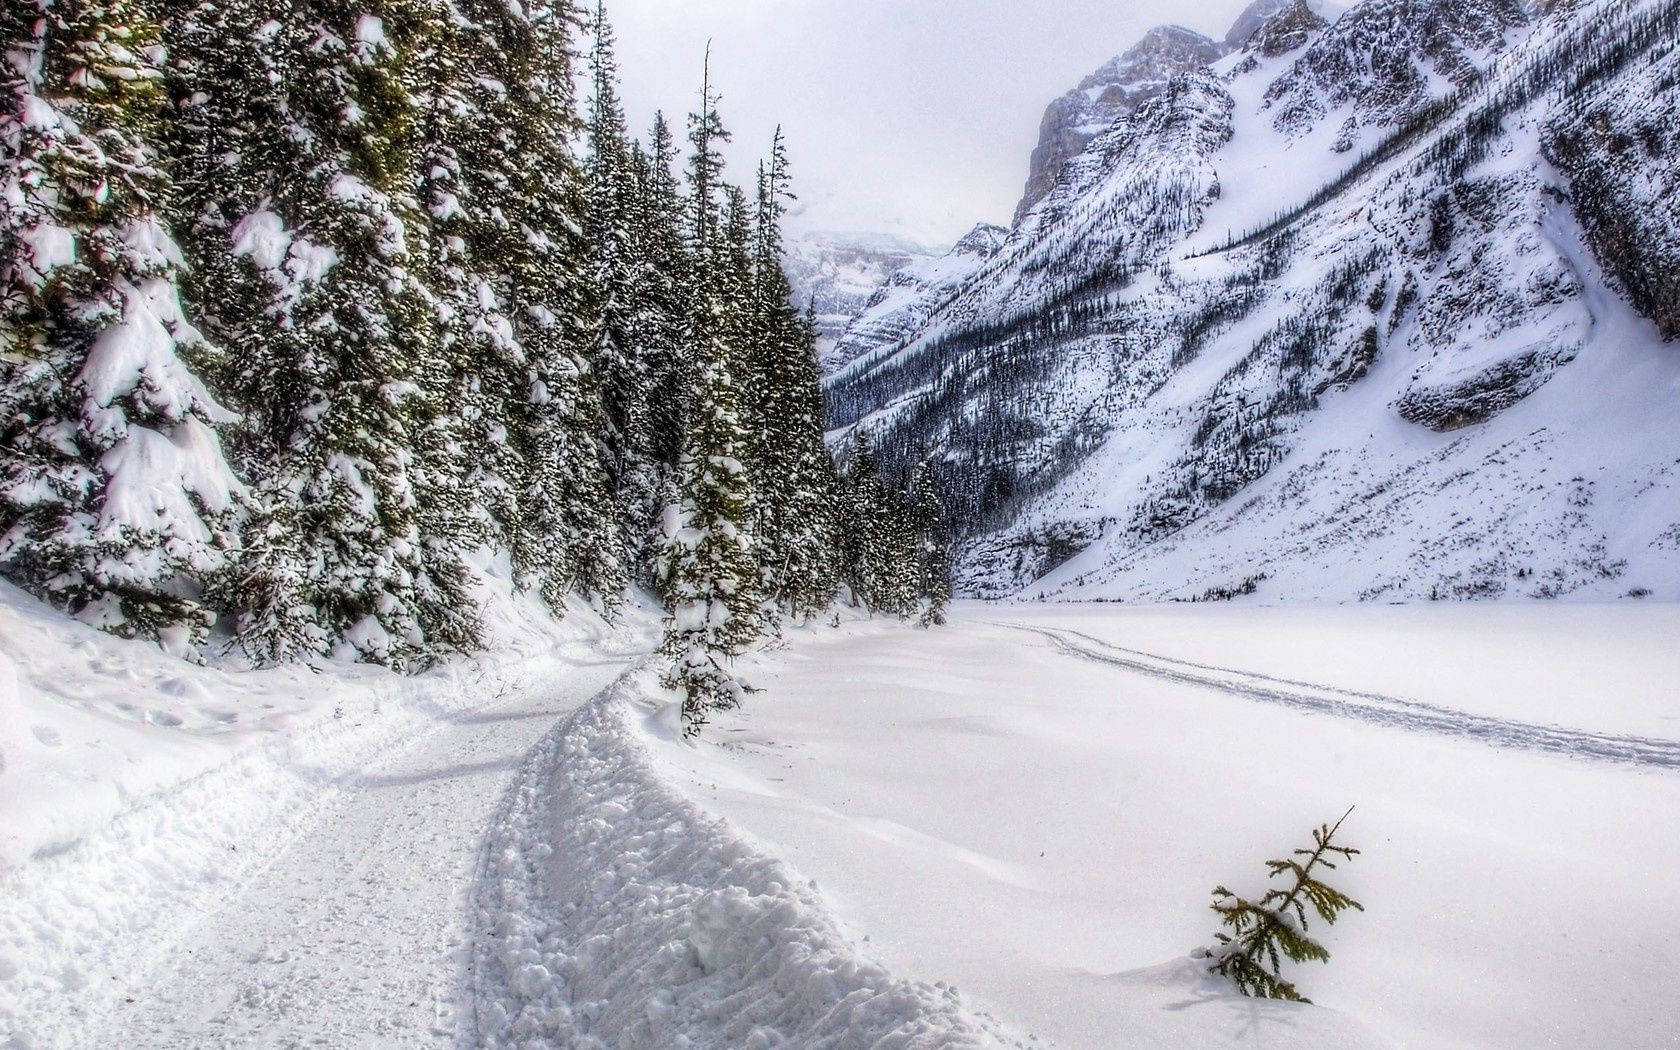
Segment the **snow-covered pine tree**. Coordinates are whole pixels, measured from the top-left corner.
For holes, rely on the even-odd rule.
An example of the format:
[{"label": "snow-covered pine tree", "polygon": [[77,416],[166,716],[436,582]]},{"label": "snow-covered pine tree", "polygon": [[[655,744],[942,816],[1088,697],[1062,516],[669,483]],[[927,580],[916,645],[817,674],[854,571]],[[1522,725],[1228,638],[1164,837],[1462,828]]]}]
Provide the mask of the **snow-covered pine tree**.
[{"label": "snow-covered pine tree", "polygon": [[[578,131],[570,94],[571,10],[567,5],[508,5],[490,0],[456,0],[452,16],[433,26],[426,67],[430,93],[422,162],[440,337],[438,368],[456,409],[441,428],[440,463],[452,455],[457,464],[444,477],[465,477],[461,513],[478,513],[485,523],[472,538],[509,549],[519,584],[537,588],[556,610],[566,593],[577,590],[611,606],[623,587],[599,444],[600,417],[589,374],[578,355],[586,331],[580,313],[586,300],[577,231],[582,212],[581,175],[568,150]],[[455,512],[441,500],[430,534],[447,535]]]},{"label": "snow-covered pine tree", "polygon": [[842,576],[854,600],[876,613],[906,618],[918,610],[919,559],[912,510],[906,494],[882,480],[875,452],[860,429],[854,433],[839,502]]},{"label": "snow-covered pine tree", "polygon": [[[605,437],[617,517],[625,524],[623,558],[633,575],[650,582],[663,487],[679,454],[680,405],[672,404],[682,387],[675,378],[677,332],[682,312],[676,293],[682,249],[677,219],[682,210],[671,166],[669,133],[660,117],[656,127],[657,162],[630,140],[619,97],[613,33],[602,4],[597,4],[591,30],[591,96],[587,123],[585,244],[590,291],[588,356],[598,378],[606,424]],[[661,425],[672,433],[669,440],[661,441]]]},{"label": "snow-covered pine tree", "polygon": [[768,163],[760,168],[754,222],[751,298],[753,349],[751,364],[755,427],[752,462],[758,496],[755,532],[760,544],[765,591],[780,606],[794,617],[809,618],[828,608],[834,600],[838,576],[835,528],[836,482],[832,458],[823,441],[825,417],[812,327],[791,305],[791,289],[783,268],[784,250],[781,223],[790,194],[786,144],[778,127]]},{"label": "snow-covered pine tree", "polygon": [[589,56],[592,92],[589,102],[584,167],[587,197],[584,227],[587,271],[591,295],[588,356],[597,376],[606,419],[609,457],[619,475],[630,472],[630,461],[642,450],[634,448],[637,437],[646,435],[646,373],[631,341],[633,243],[631,228],[636,187],[627,127],[619,95],[613,32],[602,4],[597,2],[590,32],[594,42]]},{"label": "snow-covered pine tree", "polygon": [[945,511],[936,475],[928,464],[923,464],[918,471],[912,487],[913,514],[918,564],[918,590],[922,606],[921,621],[923,626],[938,626],[946,623],[946,613],[952,594],[952,571]]},{"label": "snow-covered pine tree", "polygon": [[608,611],[622,599],[627,580],[621,535],[600,435],[606,430],[598,383],[583,354],[591,333],[586,309],[589,298],[582,227],[586,208],[584,179],[573,151],[583,129],[577,115],[571,62],[575,12],[569,0],[538,0],[507,9],[525,12],[514,24],[522,36],[521,63],[508,70],[504,82],[514,103],[504,130],[510,193],[502,208],[508,219],[506,247],[511,315],[526,356],[524,396],[517,399],[517,418],[531,468],[522,495],[527,524],[517,558],[536,568],[545,596],[556,609],[562,589],[591,597]]},{"label": "snow-covered pine tree", "polygon": [[163,95],[158,9],[141,0],[11,0],[0,14],[0,571],[15,582],[90,622],[122,634],[168,639],[184,651],[212,619],[202,603],[204,586],[225,571],[240,490],[223,457],[215,426],[228,418],[187,365],[212,355],[182,311],[177,289],[183,260],[160,214],[168,188],[159,157]]},{"label": "snow-covered pine tree", "polygon": [[718,142],[726,137],[710,86],[709,57],[700,110],[690,118],[689,231],[695,288],[684,329],[696,386],[685,420],[677,502],[666,509],[659,579],[667,611],[664,652],[672,661],[666,684],[682,690],[684,731],[697,734],[711,710],[738,705],[744,688],[726,665],[761,633],[758,569],[750,527],[753,496],[746,464],[749,436],[743,424],[735,375],[742,361],[736,342],[744,328],[746,277],[738,256],[746,255],[745,206],[738,191],[728,194],[735,202],[720,216],[717,197],[723,187]]},{"label": "snow-covered pine tree", "polygon": [[[219,33],[186,29],[219,5],[203,4],[182,15],[174,66],[178,96],[199,113],[182,124],[182,161],[203,183],[192,188],[201,251],[211,257],[194,286],[197,301],[213,305],[224,295],[241,310],[207,311],[207,322],[227,326],[226,343],[239,346],[223,373],[224,385],[245,415],[239,449],[259,506],[247,542],[270,553],[243,566],[241,631],[258,659],[277,660],[322,653],[341,644],[362,660],[412,667],[441,650],[476,644],[476,610],[466,591],[460,551],[444,537],[422,533],[421,507],[445,502],[450,465],[425,460],[445,396],[424,370],[436,351],[433,299],[423,282],[425,221],[416,198],[419,134],[425,119],[422,60],[436,11],[420,0],[376,0],[352,9],[324,0],[249,0],[249,7],[230,7],[260,54],[246,73],[259,82],[226,92],[217,78]],[[228,128],[241,130],[229,149]]]},{"label": "snow-covered pine tree", "polygon": [[633,222],[634,247],[629,296],[634,304],[631,338],[647,369],[649,443],[656,463],[674,465],[680,456],[686,405],[692,389],[690,359],[683,344],[683,330],[692,309],[694,263],[686,247],[682,220],[686,208],[676,172],[678,150],[673,133],[662,113],[656,113],[645,152],[634,150],[631,158],[638,177]]},{"label": "snow-covered pine tree", "polygon": [[667,508],[661,562],[661,588],[668,615],[662,652],[672,660],[665,684],[683,692],[682,716],[686,734],[698,734],[710,711],[737,707],[746,689],[727,665],[760,635],[757,593],[758,573],[751,537],[746,526],[749,504],[748,479],[742,459],[747,436],[739,420],[734,384],[726,360],[717,358],[706,367],[697,392],[680,473],[680,502]]}]

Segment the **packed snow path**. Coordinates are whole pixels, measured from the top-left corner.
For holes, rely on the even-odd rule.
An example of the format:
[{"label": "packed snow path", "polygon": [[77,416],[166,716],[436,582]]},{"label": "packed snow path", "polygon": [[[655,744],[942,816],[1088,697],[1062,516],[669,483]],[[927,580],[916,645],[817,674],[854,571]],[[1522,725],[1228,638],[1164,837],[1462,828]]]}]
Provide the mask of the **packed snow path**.
[{"label": "packed snow path", "polygon": [[1637,736],[1605,734],[1476,714],[1425,702],[1373,692],[1346,689],[1174,659],[1110,644],[1081,631],[999,622],[1000,626],[1041,636],[1068,655],[1180,684],[1211,688],[1234,696],[1411,731],[1465,737],[1492,745],[1565,755],[1576,758],[1680,769],[1680,741]]},{"label": "packed snow path", "polygon": [[275,860],[179,932],[127,989],[128,1012],[114,1014],[105,1037],[90,1044],[131,1047],[199,1047],[237,1045],[450,1046],[456,1034],[456,999],[472,936],[467,903],[485,832],[527,755],[567,714],[611,683],[625,667],[624,660],[572,667],[550,685],[515,695],[507,702],[450,717],[418,743],[400,750],[341,788]]}]

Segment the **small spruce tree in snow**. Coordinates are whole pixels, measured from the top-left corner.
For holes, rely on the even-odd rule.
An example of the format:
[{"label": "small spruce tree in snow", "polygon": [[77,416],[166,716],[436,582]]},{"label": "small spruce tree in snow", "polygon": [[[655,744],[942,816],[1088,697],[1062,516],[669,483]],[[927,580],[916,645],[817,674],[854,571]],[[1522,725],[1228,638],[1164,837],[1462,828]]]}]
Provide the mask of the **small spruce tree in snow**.
[{"label": "small spruce tree in snow", "polygon": [[1295,850],[1289,858],[1267,861],[1270,878],[1284,877],[1286,884],[1269,890],[1256,902],[1247,901],[1220,885],[1214,891],[1213,909],[1219,913],[1224,930],[1215,934],[1220,945],[1212,951],[1210,971],[1230,979],[1245,995],[1310,1003],[1282,973],[1282,962],[1328,961],[1329,952],[1308,934],[1309,912],[1330,925],[1347,909],[1364,911],[1362,904],[1320,880],[1320,869],[1333,870],[1338,866],[1331,858],[1351,859],[1361,851],[1334,843],[1334,837],[1348,813],[1334,826],[1323,825],[1313,831],[1314,846]]},{"label": "small spruce tree in snow", "polygon": [[183,315],[177,289],[183,260],[160,215],[168,188],[157,153],[163,96],[156,11],[140,0],[11,0],[0,15],[0,571],[20,585],[97,625],[128,635],[192,640],[211,620],[202,603],[204,585],[225,571],[240,487],[226,466],[214,426],[228,418],[190,370],[185,358],[208,359],[209,349]]}]

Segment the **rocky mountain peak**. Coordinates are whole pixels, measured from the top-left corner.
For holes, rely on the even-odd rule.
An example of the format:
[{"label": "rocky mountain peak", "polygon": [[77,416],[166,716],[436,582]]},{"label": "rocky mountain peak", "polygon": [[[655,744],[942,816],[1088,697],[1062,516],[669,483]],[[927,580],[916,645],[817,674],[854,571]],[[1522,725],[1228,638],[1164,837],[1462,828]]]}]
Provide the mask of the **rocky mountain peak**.
[{"label": "rocky mountain peak", "polygon": [[1033,152],[1027,185],[1015,217],[1016,225],[1054,187],[1067,163],[1084,152],[1095,138],[1147,100],[1160,94],[1175,75],[1215,62],[1227,52],[1223,44],[1183,27],[1169,25],[1153,28],[1138,43],[1087,77],[1074,89],[1050,104],[1042,121],[1039,145]]},{"label": "rocky mountain peak", "polygon": [[979,254],[990,256],[1000,248],[1011,232],[1008,228],[991,223],[981,222],[955,244],[950,254]]},{"label": "rocky mountain peak", "polygon": [[1243,48],[1256,33],[1276,16],[1294,6],[1301,6],[1300,0],[1256,0],[1240,14],[1227,34],[1224,41],[1227,51],[1235,51]]},{"label": "rocky mountain peak", "polygon": [[1319,32],[1328,26],[1328,21],[1311,8],[1304,0],[1295,1],[1278,7],[1255,30],[1244,37],[1244,49],[1270,59],[1298,50],[1304,46]]}]

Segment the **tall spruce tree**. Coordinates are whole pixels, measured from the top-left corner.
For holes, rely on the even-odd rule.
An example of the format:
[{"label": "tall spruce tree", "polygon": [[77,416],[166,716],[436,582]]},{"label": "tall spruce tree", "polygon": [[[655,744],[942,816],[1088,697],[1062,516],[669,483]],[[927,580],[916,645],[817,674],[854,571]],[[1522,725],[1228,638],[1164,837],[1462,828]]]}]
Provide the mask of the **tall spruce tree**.
[{"label": "tall spruce tree", "polygon": [[[200,112],[183,126],[183,163],[198,176],[192,203],[211,261],[193,288],[202,302],[215,303],[224,293],[242,309],[210,314],[240,346],[221,378],[245,417],[238,446],[259,507],[246,541],[264,557],[246,560],[235,594],[243,601],[241,635],[257,659],[278,660],[325,652],[341,644],[363,660],[413,667],[440,650],[476,644],[476,612],[466,592],[460,550],[448,537],[422,528],[422,506],[437,506],[449,492],[449,464],[428,459],[445,396],[426,371],[438,353],[432,294],[423,281],[426,220],[415,191],[426,112],[423,90],[432,11],[417,0],[381,0],[353,10],[317,0],[254,0],[244,19],[265,56],[246,75],[268,81],[221,93],[214,32],[183,31],[175,68],[179,95]],[[220,129],[239,127],[243,143],[282,143],[281,147],[227,150]],[[203,4],[183,20],[215,10]]]},{"label": "tall spruce tree", "polygon": [[709,55],[699,111],[690,117],[689,236],[696,284],[684,328],[696,388],[685,419],[683,452],[678,476],[678,502],[666,511],[660,576],[667,613],[664,653],[673,660],[666,682],[684,693],[683,716],[686,732],[698,732],[711,710],[736,706],[744,689],[726,665],[761,633],[759,573],[750,525],[753,496],[747,464],[748,443],[735,376],[741,362],[739,339],[743,327],[744,301],[745,208],[738,192],[727,194],[735,203],[720,209],[722,160],[717,144],[726,138],[709,80]]},{"label": "tall spruce tree", "polygon": [[695,264],[686,247],[682,219],[686,209],[676,170],[678,152],[675,137],[663,114],[656,113],[645,152],[632,152],[637,172],[637,188],[632,225],[634,251],[629,293],[634,303],[632,340],[647,368],[649,391],[648,421],[653,458],[658,464],[675,464],[681,453],[683,423],[691,390],[689,356],[684,350],[683,329],[692,310]]},{"label": "tall spruce tree", "polygon": [[952,567],[950,558],[946,512],[935,473],[929,465],[924,464],[919,468],[912,487],[913,515],[918,571],[918,588],[922,605],[921,622],[923,626],[938,626],[946,623],[946,613],[952,594]]},{"label": "tall spruce tree", "polygon": [[182,258],[161,215],[169,189],[160,154],[163,94],[158,9],[142,0],[13,0],[0,14],[0,571],[17,583],[90,622],[124,634],[189,641],[211,622],[203,603],[204,586],[225,571],[240,487],[226,467],[214,427],[228,418],[187,365],[211,358],[210,349],[183,314],[178,295]]},{"label": "tall spruce tree", "polygon": [[568,152],[579,131],[571,89],[571,8],[563,4],[508,5],[487,0],[461,0],[456,16],[434,28],[425,188],[432,223],[433,283],[439,306],[440,360],[456,410],[441,446],[463,458],[456,471],[469,478],[467,506],[488,510],[488,529],[478,538],[509,549],[519,584],[538,589],[554,609],[573,590],[613,605],[624,585],[599,435],[601,415],[592,373],[581,356],[588,329],[582,315],[588,298],[578,230],[584,208],[582,174]]},{"label": "tall spruce tree", "polygon": [[630,141],[619,97],[613,34],[602,4],[597,4],[592,25],[591,78],[593,91],[589,106],[585,168],[588,202],[584,231],[590,302],[589,358],[599,380],[616,514],[626,524],[624,558],[631,574],[649,581],[662,489],[679,454],[676,438],[680,417],[666,402],[680,391],[673,375],[680,310],[675,294],[682,240],[675,221],[681,210],[671,169],[670,140],[661,120],[655,132],[660,155],[657,162]]},{"label": "tall spruce tree", "polygon": [[797,618],[812,617],[833,603],[838,578],[834,509],[836,490],[833,460],[823,441],[824,411],[812,326],[791,304],[792,292],[783,267],[785,252],[781,224],[792,196],[785,143],[778,127],[768,162],[761,167],[758,180],[750,300],[753,346],[751,365],[755,425],[753,463],[759,498],[754,528],[761,545],[765,589],[778,605]]}]

